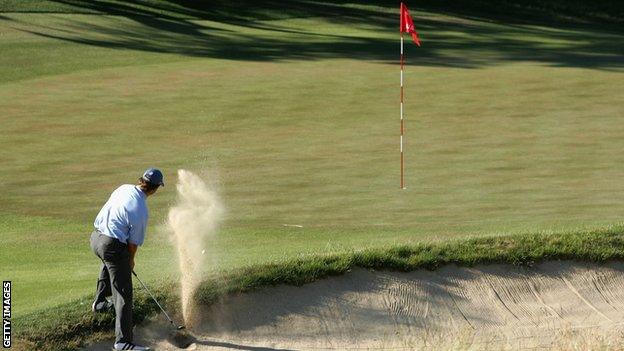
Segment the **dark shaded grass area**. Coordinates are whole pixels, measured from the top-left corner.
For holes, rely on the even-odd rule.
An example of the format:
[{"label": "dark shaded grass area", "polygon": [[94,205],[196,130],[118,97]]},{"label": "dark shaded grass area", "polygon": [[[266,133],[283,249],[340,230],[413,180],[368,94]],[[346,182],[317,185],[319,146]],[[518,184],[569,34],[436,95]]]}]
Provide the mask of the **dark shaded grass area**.
[{"label": "dark shaded grass area", "polygon": [[[265,61],[290,60],[311,60],[331,58],[346,58],[395,63],[397,56],[397,41],[380,38],[344,35],[340,33],[322,34],[311,30],[299,30],[265,22],[271,20],[319,17],[331,23],[353,27],[365,26],[384,33],[397,33],[398,2],[380,0],[363,2],[367,7],[353,6],[359,2],[338,0],[326,1],[298,0],[285,2],[264,0],[231,2],[227,1],[140,0],[132,3],[113,0],[79,1],[75,0],[7,2],[0,6],[0,11],[30,11],[107,14],[126,16],[142,26],[130,28],[114,28],[76,20],[70,27],[58,28],[54,33],[35,27],[25,30],[33,34],[48,38],[101,47],[234,60]],[[455,18],[446,20],[416,14],[415,22],[425,45],[414,53],[417,65],[468,68],[477,68],[512,61],[534,61],[558,67],[580,67],[598,69],[624,68],[624,47],[621,36],[624,20],[624,2],[602,0],[590,3],[579,1],[541,1],[529,0],[497,1],[481,0],[437,1],[416,1],[413,9],[446,14]],[[266,31],[265,35],[251,36],[199,23],[193,19],[206,19],[221,23]],[[551,40],[573,42],[565,47],[543,45],[541,42],[524,39],[532,36],[544,36]],[[465,18],[505,25],[504,29],[496,29],[455,20]],[[545,33],[540,29],[523,26],[528,24],[542,25],[572,30]],[[449,32],[465,33],[467,37],[461,39],[451,36]],[[491,55],[477,54],[490,51]],[[92,37],[80,34],[93,33]]]},{"label": "dark shaded grass area", "polygon": [[[418,244],[367,250],[343,254],[310,256],[306,258],[277,263],[249,267],[225,273],[208,279],[201,284],[195,297],[199,304],[210,305],[224,295],[246,292],[263,287],[283,284],[299,286],[330,276],[344,274],[355,268],[400,271],[412,271],[418,269],[433,269],[449,264],[468,266],[478,264],[501,263],[529,266],[541,261],[558,260],[574,260],[596,262],[624,259],[624,227],[618,226],[605,229],[565,234],[532,234],[468,239],[429,244]],[[16,336],[24,345],[41,350],[71,350],[89,342],[112,336],[114,318],[113,314],[93,315],[90,311],[90,297],[19,318],[14,321]],[[157,307],[142,291],[138,291],[135,303],[135,319],[139,323],[157,312]],[[169,309],[175,310],[179,300],[176,283],[168,283],[153,289],[157,299],[162,300]]]},{"label": "dark shaded grass area", "polygon": [[[5,0],[0,5],[0,12],[46,12],[108,14],[127,16],[153,16],[172,19],[205,19],[235,23],[241,20],[256,21],[315,16],[334,17],[355,22],[372,22],[380,14],[369,10],[349,8],[344,5],[355,4],[373,5],[383,8],[387,11],[398,10],[399,1],[380,0],[362,1],[334,0],[296,0],[288,1],[266,0],[242,0],[238,1],[216,0],[138,0],[130,2],[118,0]],[[467,16],[483,19],[501,20],[507,23],[596,23],[601,25],[622,23],[624,19],[624,5],[621,1],[605,0],[588,1],[578,0],[417,0],[419,1],[405,1],[413,10],[433,10],[447,13],[454,16]]]}]

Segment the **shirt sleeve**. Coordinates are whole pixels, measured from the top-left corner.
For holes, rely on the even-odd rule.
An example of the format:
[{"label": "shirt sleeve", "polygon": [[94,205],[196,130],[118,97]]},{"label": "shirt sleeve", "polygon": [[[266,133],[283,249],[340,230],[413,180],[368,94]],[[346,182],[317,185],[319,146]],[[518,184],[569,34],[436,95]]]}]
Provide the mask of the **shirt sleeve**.
[{"label": "shirt sleeve", "polygon": [[137,216],[138,218],[131,218],[130,220],[128,242],[140,246],[143,244],[145,236],[145,232],[147,224],[147,220],[146,216]]}]

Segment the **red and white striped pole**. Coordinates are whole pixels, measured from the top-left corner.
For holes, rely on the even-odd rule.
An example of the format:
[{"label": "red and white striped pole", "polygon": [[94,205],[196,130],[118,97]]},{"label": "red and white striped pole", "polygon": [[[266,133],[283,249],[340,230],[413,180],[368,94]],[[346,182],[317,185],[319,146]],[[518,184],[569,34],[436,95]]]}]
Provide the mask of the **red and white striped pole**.
[{"label": "red and white striped pole", "polygon": [[400,12],[400,29],[401,37],[400,60],[400,119],[401,123],[400,138],[400,143],[401,177],[400,181],[401,185],[401,189],[406,189],[404,178],[404,105],[403,107],[404,99],[403,83],[404,61],[404,44],[403,33],[405,32],[410,33],[414,42],[418,46],[420,46],[420,41],[417,34],[411,17],[407,8],[403,2],[401,2]]},{"label": "red and white striped pole", "polygon": [[404,97],[403,84],[403,77],[404,55],[404,48],[403,31],[401,31],[401,37],[400,60],[400,183],[401,189],[406,189],[404,179],[404,125],[403,102]]}]

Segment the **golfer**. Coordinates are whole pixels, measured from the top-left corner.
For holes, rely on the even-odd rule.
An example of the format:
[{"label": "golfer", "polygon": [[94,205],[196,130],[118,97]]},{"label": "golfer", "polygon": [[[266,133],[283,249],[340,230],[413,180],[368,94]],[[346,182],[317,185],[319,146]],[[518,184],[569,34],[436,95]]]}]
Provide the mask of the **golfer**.
[{"label": "golfer", "polygon": [[[144,241],[148,217],[147,198],[155,193],[160,186],[164,186],[163,176],[160,170],[153,168],[149,168],[138,181],[138,185],[124,184],[115,190],[99,212],[94,223],[95,230],[91,234],[90,242],[91,248],[103,263],[97,284],[95,299],[92,306],[93,312],[104,312],[114,308],[116,315],[115,330],[116,338],[113,350],[149,350],[148,347],[133,344],[133,291],[131,273],[134,268],[137,249]],[[107,297],[112,295],[112,302],[107,301]]]}]

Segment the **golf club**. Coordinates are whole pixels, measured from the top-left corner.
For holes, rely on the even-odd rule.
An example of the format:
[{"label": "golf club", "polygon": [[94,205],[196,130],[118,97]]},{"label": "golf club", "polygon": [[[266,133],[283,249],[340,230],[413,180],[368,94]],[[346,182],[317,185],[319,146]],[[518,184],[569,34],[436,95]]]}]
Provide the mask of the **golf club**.
[{"label": "golf club", "polygon": [[149,289],[147,287],[133,270],[132,273],[135,276],[142,286],[148,293],[153,300],[158,306],[171,324],[173,326],[178,330],[186,329],[185,328],[185,326],[181,325],[176,325],[173,320],[172,320],[168,314],[156,299]]}]

